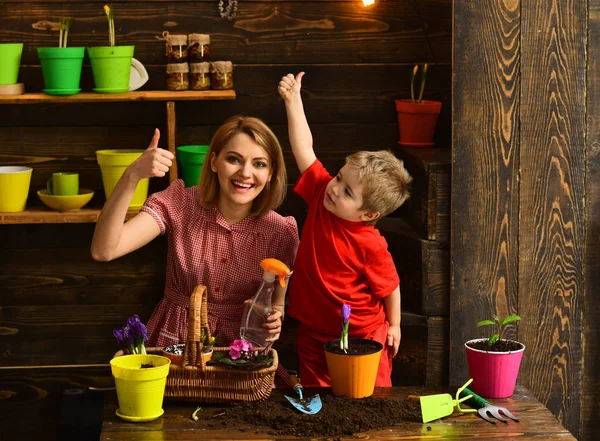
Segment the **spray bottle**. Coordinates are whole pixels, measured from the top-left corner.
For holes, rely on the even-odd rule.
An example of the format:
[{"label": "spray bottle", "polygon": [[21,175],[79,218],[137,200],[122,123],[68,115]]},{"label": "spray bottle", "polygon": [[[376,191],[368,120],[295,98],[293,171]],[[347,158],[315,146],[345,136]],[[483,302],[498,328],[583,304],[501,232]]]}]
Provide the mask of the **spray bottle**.
[{"label": "spray bottle", "polygon": [[249,300],[246,304],[241,323],[240,334],[241,339],[251,342],[256,347],[264,347],[268,345],[268,342],[264,341],[272,335],[264,330],[263,326],[267,318],[272,312],[271,305],[271,301],[274,288],[275,277],[279,277],[279,282],[282,287],[286,287],[286,280],[291,274],[290,269],[282,262],[273,258],[269,258],[261,261],[260,265],[263,269],[263,279],[259,288],[253,298]]}]

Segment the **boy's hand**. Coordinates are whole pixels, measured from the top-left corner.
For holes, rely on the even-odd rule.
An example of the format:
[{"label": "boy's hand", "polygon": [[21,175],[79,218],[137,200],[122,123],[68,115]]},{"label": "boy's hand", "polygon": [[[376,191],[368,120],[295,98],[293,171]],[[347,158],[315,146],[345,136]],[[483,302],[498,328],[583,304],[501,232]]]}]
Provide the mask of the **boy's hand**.
[{"label": "boy's hand", "polygon": [[401,339],[401,334],[400,325],[396,325],[394,326],[390,325],[387,334],[387,345],[391,347],[393,346],[393,350],[392,355],[394,358],[398,352]]},{"label": "boy's hand", "polygon": [[301,80],[305,73],[300,71],[295,78],[291,73],[283,77],[279,83],[278,87],[278,91],[281,97],[286,101],[290,100],[294,96],[300,95],[301,84]]}]

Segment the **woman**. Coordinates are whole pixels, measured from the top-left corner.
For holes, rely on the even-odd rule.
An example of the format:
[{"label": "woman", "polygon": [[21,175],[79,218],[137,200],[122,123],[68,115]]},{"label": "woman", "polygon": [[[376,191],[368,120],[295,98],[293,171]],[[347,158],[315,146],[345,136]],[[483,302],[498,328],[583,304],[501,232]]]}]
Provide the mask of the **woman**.
[{"label": "woman", "polygon": [[[149,337],[148,346],[163,346],[185,342],[187,331],[187,309],[191,293],[199,283],[208,287],[208,316],[211,333],[220,337],[220,345],[226,345],[238,338],[244,302],[255,294],[262,278],[261,259],[272,257],[282,261],[292,268],[299,241],[296,220],[292,217],[283,217],[273,211],[284,200],[287,180],[281,147],[273,132],[258,118],[236,116],[229,119],[215,133],[197,186],[185,188],[182,180],[175,181],[164,191],[151,195],[135,218],[123,223],[137,184],[143,178],[164,176],[173,164],[174,156],[171,152],[158,148],[160,134],[157,128],[149,146],[142,156],[127,168],[101,212],[93,237],[91,250],[94,260],[110,261],[140,248],[162,234],[168,234],[168,251],[165,295],[154,311],[148,323]],[[272,308],[275,312],[268,317],[265,326],[273,342],[279,338],[284,311],[285,288],[277,286],[272,299]]]}]

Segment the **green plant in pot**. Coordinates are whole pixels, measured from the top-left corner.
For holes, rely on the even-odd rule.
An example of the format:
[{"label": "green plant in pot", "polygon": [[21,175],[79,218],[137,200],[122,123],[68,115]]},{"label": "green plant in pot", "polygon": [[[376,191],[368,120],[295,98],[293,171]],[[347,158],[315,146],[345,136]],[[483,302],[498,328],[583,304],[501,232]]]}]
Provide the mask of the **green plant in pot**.
[{"label": "green plant in pot", "polygon": [[76,94],[81,91],[80,84],[83,60],[85,53],[85,47],[68,47],[68,37],[72,22],[72,18],[68,17],[59,19],[59,42],[58,47],[37,48],[38,54],[40,60],[45,88],[42,90],[49,95],[71,95]]},{"label": "green plant in pot", "polygon": [[525,345],[517,341],[503,338],[507,325],[513,324],[521,319],[517,314],[501,319],[495,314],[492,320],[483,320],[477,323],[477,327],[486,326],[494,326],[495,332],[488,338],[474,339],[466,342],[465,346],[470,373],[473,383],[471,389],[477,394],[487,398],[505,398],[513,395]]},{"label": "green plant in pot", "polygon": [[111,369],[115,382],[119,406],[115,414],[124,420],[134,422],[143,422],[155,420],[164,413],[162,407],[167,377],[171,362],[169,358],[159,355],[147,354],[145,346],[147,339],[147,329],[136,314],[128,319],[125,328],[112,331],[118,343],[129,355],[120,355],[121,351],[110,361]]},{"label": "green plant in pot", "polygon": [[401,99],[395,100],[398,119],[400,137],[399,144],[404,146],[413,147],[430,147],[435,145],[434,138],[438,117],[441,111],[442,103],[438,101],[432,101],[424,100],[423,97],[426,81],[428,65],[424,64],[421,68],[421,80],[419,94],[415,100],[415,82],[419,69],[419,65],[415,65],[410,74],[410,85],[411,99]]},{"label": "green plant in pot", "polygon": [[351,312],[351,305],[343,304],[341,309],[342,329],[340,339],[327,342],[324,346],[327,365],[333,391],[336,396],[347,396],[351,398],[360,398],[367,397],[373,394],[382,350],[383,346],[378,342],[366,339],[356,339],[348,338]]},{"label": "green plant in pot", "polygon": [[112,5],[104,5],[104,11],[108,20],[109,32],[109,46],[89,47],[87,49],[91,64],[95,87],[93,90],[98,93],[126,93],[129,89],[129,80],[131,72],[131,65],[134,52],[134,46],[115,46],[115,39],[114,10]]}]

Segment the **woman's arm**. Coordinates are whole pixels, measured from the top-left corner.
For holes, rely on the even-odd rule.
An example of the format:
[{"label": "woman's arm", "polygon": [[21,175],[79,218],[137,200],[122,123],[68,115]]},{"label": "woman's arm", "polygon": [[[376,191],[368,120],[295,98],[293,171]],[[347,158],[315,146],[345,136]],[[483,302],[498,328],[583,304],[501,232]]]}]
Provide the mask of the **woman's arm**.
[{"label": "woman's arm", "polygon": [[143,154],[126,169],[103,208],[97,222],[92,241],[91,250],[92,257],[99,261],[109,261],[120,257],[144,246],[160,234],[160,229],[155,220],[149,214],[141,212],[128,222],[124,223],[128,208],[138,183],[142,179],[156,176],[161,177],[167,173],[174,157],[171,152],[158,148],[158,143],[160,136],[159,130],[155,128],[155,133],[149,146]]}]

